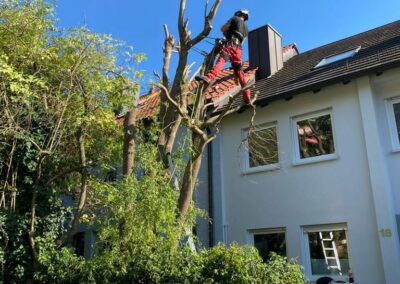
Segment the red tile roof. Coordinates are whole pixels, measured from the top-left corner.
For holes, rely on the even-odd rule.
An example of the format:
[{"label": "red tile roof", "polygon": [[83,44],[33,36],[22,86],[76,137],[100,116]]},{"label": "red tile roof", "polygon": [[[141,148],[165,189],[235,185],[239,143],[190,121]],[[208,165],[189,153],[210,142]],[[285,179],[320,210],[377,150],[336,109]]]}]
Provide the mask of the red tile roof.
[{"label": "red tile roof", "polygon": [[142,119],[150,117],[154,115],[158,112],[158,108],[160,99],[160,92],[162,92],[158,89],[154,89],[152,92],[139,98],[138,110],[137,115],[137,119],[142,120]]},{"label": "red tile roof", "polygon": [[292,43],[282,48],[283,56],[283,61],[285,62],[289,60],[291,58],[299,54],[299,51],[296,44],[294,43]]},{"label": "red tile roof", "polygon": [[[223,70],[218,76],[214,85],[210,87],[206,94],[206,98],[212,99],[215,105],[220,105],[219,104],[225,97],[233,92],[239,91],[240,87],[239,83],[235,81],[232,68],[228,68]],[[139,101],[137,117],[139,120],[150,117],[157,114],[160,98],[160,89],[155,89],[148,94],[140,97]],[[254,78],[256,70],[255,68],[251,69],[248,68],[249,64],[245,61],[243,67],[247,80]],[[192,80],[190,87],[191,90],[195,90],[198,86],[198,82]]]},{"label": "red tile roof", "polygon": [[[238,92],[240,88],[239,82],[236,81],[234,77],[232,68],[226,68],[218,76],[216,81],[207,92],[206,97],[208,99],[212,99],[215,105],[218,106],[223,103],[225,98],[230,94]],[[140,97],[139,101],[137,117],[139,120],[150,117],[157,114],[160,97],[160,89],[154,89],[148,94]],[[299,54],[296,44],[292,43],[282,48],[283,55],[286,60],[298,54]],[[257,68],[249,69],[249,62],[243,62],[243,67],[245,74],[247,80],[254,79]],[[190,90],[194,90],[198,87],[198,82],[192,81],[190,86]]]}]

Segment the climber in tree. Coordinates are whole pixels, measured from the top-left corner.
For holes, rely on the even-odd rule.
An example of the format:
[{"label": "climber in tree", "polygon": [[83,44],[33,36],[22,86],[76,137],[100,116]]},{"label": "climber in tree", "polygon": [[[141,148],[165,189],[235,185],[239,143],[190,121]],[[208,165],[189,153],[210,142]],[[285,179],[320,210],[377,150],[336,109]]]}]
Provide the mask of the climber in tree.
[{"label": "climber in tree", "polygon": [[[196,81],[201,81],[207,84],[211,84],[223,68],[227,60],[230,60],[235,75],[238,79],[242,88],[246,86],[247,82],[242,67],[242,45],[245,39],[248,35],[248,29],[246,22],[249,17],[249,12],[245,8],[236,12],[232,18],[220,28],[225,38],[223,42],[223,48],[214,67],[212,69],[206,76],[196,76]],[[251,103],[251,93],[250,89],[246,87],[242,94],[245,103]]]}]

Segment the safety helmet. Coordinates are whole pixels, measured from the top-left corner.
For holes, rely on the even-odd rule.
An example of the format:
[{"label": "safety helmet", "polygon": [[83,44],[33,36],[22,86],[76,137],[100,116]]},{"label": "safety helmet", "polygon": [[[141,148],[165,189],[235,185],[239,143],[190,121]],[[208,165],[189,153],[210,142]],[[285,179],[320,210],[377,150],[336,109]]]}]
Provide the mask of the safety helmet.
[{"label": "safety helmet", "polygon": [[249,11],[246,9],[242,9],[240,10],[234,13],[236,14],[233,15],[238,16],[242,16],[243,14],[245,22],[247,19],[248,21],[249,15]]}]

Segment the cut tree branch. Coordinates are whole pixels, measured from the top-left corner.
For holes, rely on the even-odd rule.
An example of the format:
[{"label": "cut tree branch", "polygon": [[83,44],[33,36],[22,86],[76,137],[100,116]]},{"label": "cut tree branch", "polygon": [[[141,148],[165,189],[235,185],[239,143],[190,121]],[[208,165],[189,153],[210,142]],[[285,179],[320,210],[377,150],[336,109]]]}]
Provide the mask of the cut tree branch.
[{"label": "cut tree branch", "polygon": [[217,11],[222,1],[223,0],[216,0],[213,5],[209,13],[205,18],[204,24],[203,31],[194,38],[189,42],[189,47],[191,47],[195,45],[205,38],[206,37],[207,37],[210,32],[212,28],[212,22],[214,19]]},{"label": "cut tree branch", "polygon": [[234,95],[229,97],[229,100],[223,111],[217,116],[212,117],[210,118],[205,122],[201,126],[202,129],[205,129],[210,127],[214,127],[220,123],[224,116],[225,117],[227,115],[237,111],[240,109],[240,106],[239,106],[235,108],[231,109],[231,107],[235,99],[242,92],[238,92],[238,93]]},{"label": "cut tree branch", "polygon": [[168,100],[175,108],[182,117],[186,118],[188,113],[189,112],[185,109],[182,109],[179,105],[170,95],[170,93],[168,89],[162,84],[156,84],[156,86],[160,87],[163,91],[165,93],[166,97]]}]

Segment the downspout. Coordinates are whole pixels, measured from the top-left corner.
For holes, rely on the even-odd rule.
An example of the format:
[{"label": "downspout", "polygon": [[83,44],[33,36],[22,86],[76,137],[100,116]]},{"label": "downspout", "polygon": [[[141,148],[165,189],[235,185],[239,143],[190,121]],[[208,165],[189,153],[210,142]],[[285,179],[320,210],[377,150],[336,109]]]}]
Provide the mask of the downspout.
[{"label": "downspout", "polygon": [[212,148],[213,142],[208,143],[207,152],[207,163],[208,193],[208,212],[211,222],[209,222],[209,247],[215,246],[214,245],[214,213],[214,206],[213,204],[214,200],[213,195],[214,191],[213,186],[213,161]]}]

